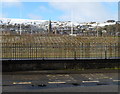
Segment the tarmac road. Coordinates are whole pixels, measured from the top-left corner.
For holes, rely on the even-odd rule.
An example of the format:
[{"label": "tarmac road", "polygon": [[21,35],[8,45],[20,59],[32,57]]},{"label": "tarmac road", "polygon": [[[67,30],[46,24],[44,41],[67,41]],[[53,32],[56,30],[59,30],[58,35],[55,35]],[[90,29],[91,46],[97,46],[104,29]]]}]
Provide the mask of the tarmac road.
[{"label": "tarmac road", "polygon": [[[2,78],[3,78],[2,84],[2,88],[3,92],[118,92],[119,88],[118,85],[120,84],[120,80],[118,77],[118,72],[113,71],[113,72],[109,70],[109,71],[104,72],[100,71],[92,72],[91,70],[91,73],[84,72],[78,73],[72,72],[74,73],[70,73],[67,71],[66,73],[62,73],[58,71],[54,72],[53,74],[52,69],[51,74],[49,70],[47,70],[44,72],[40,71],[22,72],[2,73],[4,74]],[[48,73],[46,72],[49,71]]]}]

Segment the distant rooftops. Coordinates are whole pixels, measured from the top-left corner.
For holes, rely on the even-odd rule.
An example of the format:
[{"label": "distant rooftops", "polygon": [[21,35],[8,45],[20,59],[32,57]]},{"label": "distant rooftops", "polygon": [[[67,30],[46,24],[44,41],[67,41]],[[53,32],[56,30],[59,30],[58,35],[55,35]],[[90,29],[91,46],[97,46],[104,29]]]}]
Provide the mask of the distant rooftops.
[{"label": "distant rooftops", "polygon": [[115,22],[115,20],[107,20],[107,22]]}]

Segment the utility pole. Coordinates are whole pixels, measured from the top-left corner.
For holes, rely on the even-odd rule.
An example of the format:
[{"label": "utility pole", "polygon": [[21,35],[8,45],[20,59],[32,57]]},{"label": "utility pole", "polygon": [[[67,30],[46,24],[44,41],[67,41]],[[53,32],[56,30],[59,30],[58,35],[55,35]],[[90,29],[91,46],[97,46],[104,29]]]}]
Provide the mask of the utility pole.
[{"label": "utility pole", "polygon": [[97,29],[96,27],[97,31],[96,29],[97,33],[97,38],[99,36],[98,31],[98,24],[100,23],[97,23]]},{"label": "utility pole", "polygon": [[[30,32],[32,35],[32,25],[30,25],[31,32]],[[32,23],[31,22],[31,24],[32,24]]]},{"label": "utility pole", "polygon": [[[20,19],[22,15],[22,13],[21,15],[22,9],[21,11],[22,7],[20,7]],[[22,31],[21,26],[21,22],[20,24],[20,36]]]},{"label": "utility pole", "polygon": [[71,35],[73,35],[73,23],[71,21]]},{"label": "utility pole", "polygon": [[73,21],[72,23],[73,19],[73,10],[71,10],[71,35],[73,35]]},{"label": "utility pole", "polygon": [[21,23],[20,25],[20,36],[21,34],[22,30],[21,27]]}]

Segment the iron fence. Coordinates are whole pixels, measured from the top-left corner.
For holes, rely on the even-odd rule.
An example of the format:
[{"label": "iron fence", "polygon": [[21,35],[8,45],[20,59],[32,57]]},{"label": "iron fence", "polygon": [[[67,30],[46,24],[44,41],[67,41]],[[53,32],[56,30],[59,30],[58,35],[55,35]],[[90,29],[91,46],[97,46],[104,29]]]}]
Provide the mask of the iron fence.
[{"label": "iron fence", "polygon": [[32,35],[34,36],[28,35],[21,36],[9,35],[4,35],[6,36],[2,36],[2,58],[5,59],[47,59],[51,58],[55,59],[57,58],[61,58],[68,59],[66,58],[73,59],[81,59],[85,58],[90,59],[95,59],[99,58],[100,59],[104,59],[119,58],[119,38],[117,37],[83,37],[79,36],[75,37],[76,36],[70,36],[66,35],[66,36],[61,35],[61,36],[50,35],[44,36],[46,35]]}]

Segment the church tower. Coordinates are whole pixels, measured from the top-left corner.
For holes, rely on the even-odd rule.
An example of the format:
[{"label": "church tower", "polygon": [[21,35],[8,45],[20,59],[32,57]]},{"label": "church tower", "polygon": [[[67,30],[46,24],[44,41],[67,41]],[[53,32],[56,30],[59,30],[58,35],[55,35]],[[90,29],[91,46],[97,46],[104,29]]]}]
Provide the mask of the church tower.
[{"label": "church tower", "polygon": [[49,20],[48,27],[48,33],[52,33],[52,29],[51,20]]}]

